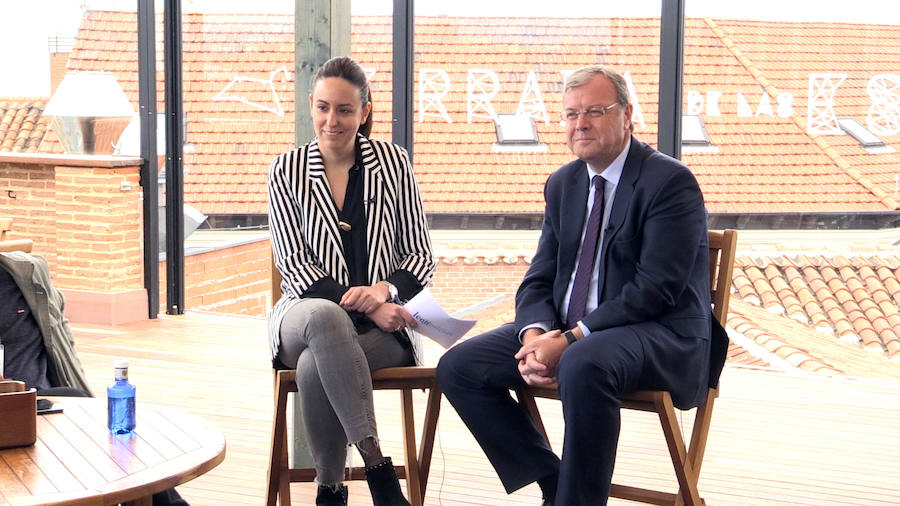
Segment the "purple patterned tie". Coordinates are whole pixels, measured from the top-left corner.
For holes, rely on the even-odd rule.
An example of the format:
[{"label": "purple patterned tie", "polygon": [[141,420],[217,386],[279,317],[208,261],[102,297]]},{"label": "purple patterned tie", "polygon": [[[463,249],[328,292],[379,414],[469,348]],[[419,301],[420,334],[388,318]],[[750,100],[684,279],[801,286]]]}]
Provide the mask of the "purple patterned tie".
[{"label": "purple patterned tie", "polygon": [[594,264],[596,260],[596,251],[605,203],[604,187],[605,181],[601,176],[596,175],[591,179],[595,189],[593,202],[584,236],[582,250],[578,260],[575,277],[572,288],[567,315],[567,329],[574,328],[585,312],[587,297]]}]

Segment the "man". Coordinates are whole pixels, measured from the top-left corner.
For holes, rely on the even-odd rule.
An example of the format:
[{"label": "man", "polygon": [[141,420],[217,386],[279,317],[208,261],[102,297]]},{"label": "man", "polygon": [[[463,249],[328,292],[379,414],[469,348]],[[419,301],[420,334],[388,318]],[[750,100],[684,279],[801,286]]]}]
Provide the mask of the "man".
[{"label": "man", "polygon": [[[566,84],[563,101],[568,148],[579,158],[554,172],[546,181],[544,223],[535,256],[516,294],[516,321],[461,343],[444,354],[436,370],[443,391],[482,447],[509,493],[537,480],[543,494],[543,504],[563,506],[604,504],[609,496],[620,424],[620,394],[641,389],[669,390],[677,407],[688,408],[702,403],[708,385],[711,327],[721,329],[711,316],[706,215],[701,191],[689,168],[632,137],[632,108],[625,80],[618,73],[600,66],[589,66],[572,73]],[[557,381],[566,426],[561,461],[508,391],[526,385],[547,384]]]}]

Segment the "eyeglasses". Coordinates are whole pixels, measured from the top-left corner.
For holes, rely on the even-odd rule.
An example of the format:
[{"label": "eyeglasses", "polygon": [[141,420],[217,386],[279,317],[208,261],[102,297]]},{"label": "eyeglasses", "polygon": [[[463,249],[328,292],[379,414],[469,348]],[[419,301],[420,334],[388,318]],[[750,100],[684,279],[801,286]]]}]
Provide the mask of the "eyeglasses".
[{"label": "eyeglasses", "polygon": [[606,106],[592,106],[580,111],[574,110],[566,110],[562,112],[562,118],[566,121],[570,121],[572,122],[577,121],[578,117],[583,114],[588,118],[595,119],[605,116],[608,112],[618,105],[618,103],[614,103]]}]

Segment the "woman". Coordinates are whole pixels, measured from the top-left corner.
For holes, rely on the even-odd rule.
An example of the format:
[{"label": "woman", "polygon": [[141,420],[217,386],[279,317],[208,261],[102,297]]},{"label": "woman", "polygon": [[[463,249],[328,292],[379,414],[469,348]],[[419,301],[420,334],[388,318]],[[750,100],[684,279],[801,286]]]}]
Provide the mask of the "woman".
[{"label": "woman", "polygon": [[367,138],[371,130],[372,103],[366,75],[357,62],[345,56],[327,61],[315,74],[309,99],[316,138],[308,144],[276,157],[271,166],[268,180],[270,225],[275,263],[283,278],[281,286],[284,296],[275,304],[268,324],[275,366],[296,367],[302,417],[317,473],[317,505],[346,505],[348,491],[342,483],[348,443],[357,446],[366,467],[366,477],[375,505],[407,505],[390,458],[380,454],[372,398],[371,371],[386,367],[411,365],[419,362],[419,337],[407,329],[416,322],[398,302],[409,299],[428,284],[435,268],[421,199],[406,152],[396,145]]}]

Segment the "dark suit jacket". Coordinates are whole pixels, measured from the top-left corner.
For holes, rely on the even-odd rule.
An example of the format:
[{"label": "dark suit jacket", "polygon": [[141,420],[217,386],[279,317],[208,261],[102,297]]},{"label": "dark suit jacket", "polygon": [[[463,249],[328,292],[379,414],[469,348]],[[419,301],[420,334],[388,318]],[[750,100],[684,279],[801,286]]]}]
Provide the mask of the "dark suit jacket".
[{"label": "dark suit jacket", "polygon": [[[631,144],[617,188],[600,250],[600,275],[597,308],[581,320],[592,332],[642,322],[655,321],[672,331],[678,339],[710,341],[711,320],[707,224],[703,197],[695,178],[686,166],[632,137]],[[562,302],[573,271],[584,225],[589,182],[584,161],[577,160],[560,168],[548,178],[545,188],[546,207],[542,232],[536,253],[516,296],[516,329],[539,322],[553,329],[562,327],[566,317]],[[709,360],[708,351],[694,363],[681,364],[692,377],[686,384],[697,385],[696,377],[702,375],[703,391],[707,383]],[[678,396],[692,404],[700,399],[701,389],[692,387],[690,392]]]}]

